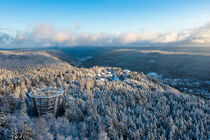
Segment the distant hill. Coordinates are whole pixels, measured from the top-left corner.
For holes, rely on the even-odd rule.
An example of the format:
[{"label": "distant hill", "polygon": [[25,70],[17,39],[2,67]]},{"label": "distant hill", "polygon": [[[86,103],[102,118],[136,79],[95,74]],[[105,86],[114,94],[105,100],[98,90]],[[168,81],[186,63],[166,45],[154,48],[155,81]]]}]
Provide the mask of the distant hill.
[{"label": "distant hill", "polygon": [[202,49],[194,48],[182,48],[178,47],[178,48],[171,47],[165,48],[167,47],[160,48],[152,47],[142,48],[144,47],[135,48],[129,47],[131,48],[114,48],[110,50],[96,56],[89,60],[84,62],[83,66],[87,67],[91,67],[96,65],[103,66],[112,66],[116,67],[127,68],[131,70],[147,73],[151,72],[155,72],[160,74],[166,77],[175,78],[186,78],[200,80],[210,80],[208,76],[210,72],[210,49],[206,48]]}]

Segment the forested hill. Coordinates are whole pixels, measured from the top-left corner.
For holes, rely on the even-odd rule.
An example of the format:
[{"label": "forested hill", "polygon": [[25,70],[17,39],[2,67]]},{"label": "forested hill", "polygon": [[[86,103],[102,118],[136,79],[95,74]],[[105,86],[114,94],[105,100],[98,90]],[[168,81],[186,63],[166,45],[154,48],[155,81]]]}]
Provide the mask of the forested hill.
[{"label": "forested hill", "polygon": [[[209,119],[209,100],[181,93],[175,89],[168,86],[151,77],[147,76],[143,73],[133,72],[128,70],[115,67],[106,67],[78,68],[71,65],[58,58],[53,52],[45,51],[0,51],[0,108],[1,114],[0,139],[18,138],[33,139],[55,139],[59,140],[84,139],[174,139],[209,139],[208,131],[209,127],[208,123]],[[46,87],[56,87],[64,89],[66,96],[62,109],[56,117],[52,114],[49,114],[38,117],[34,116],[31,99],[26,95],[33,89],[45,88]]]}]

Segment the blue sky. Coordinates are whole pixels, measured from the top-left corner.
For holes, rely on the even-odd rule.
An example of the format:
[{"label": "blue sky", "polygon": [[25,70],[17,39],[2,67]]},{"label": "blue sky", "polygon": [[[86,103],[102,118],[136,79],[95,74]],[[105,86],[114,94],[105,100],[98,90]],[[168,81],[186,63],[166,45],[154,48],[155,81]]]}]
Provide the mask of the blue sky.
[{"label": "blue sky", "polygon": [[26,32],[34,27],[34,24],[46,24],[57,29],[74,30],[76,25],[79,32],[97,33],[101,32],[109,34],[119,34],[127,32],[160,32],[162,33],[170,31],[174,31],[176,32],[188,29],[197,28],[204,25],[210,21],[210,0],[0,0],[0,32]]},{"label": "blue sky", "polygon": [[[185,23],[188,24],[192,20],[189,26],[194,26],[199,25],[207,21],[210,16],[210,1],[208,0],[137,0],[0,0],[0,24],[1,28],[10,28],[16,30],[20,30],[25,29],[33,23],[44,23],[51,24],[57,27],[66,28],[71,28],[74,24],[76,22],[85,30],[95,31],[118,32],[130,30],[154,30],[158,31],[174,29],[181,29],[186,27]],[[192,21],[197,19],[200,21]]]}]

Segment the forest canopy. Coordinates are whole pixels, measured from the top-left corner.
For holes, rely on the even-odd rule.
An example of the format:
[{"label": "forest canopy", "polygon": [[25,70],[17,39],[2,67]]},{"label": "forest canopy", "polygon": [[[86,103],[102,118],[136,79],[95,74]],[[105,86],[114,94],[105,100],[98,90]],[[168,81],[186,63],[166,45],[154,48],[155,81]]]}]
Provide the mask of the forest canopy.
[{"label": "forest canopy", "polygon": [[[209,139],[209,100],[199,97],[182,93],[166,85],[151,77],[147,76],[143,73],[133,72],[115,67],[105,67],[79,68],[72,66],[45,52],[29,52],[1,51],[0,54],[0,85],[0,139],[38,139],[66,140],[77,139],[164,139]],[[65,92],[65,99],[57,115],[48,114],[38,117],[34,115],[34,110],[31,99],[27,96],[30,91],[34,89],[47,88],[47,87],[62,88]]]}]

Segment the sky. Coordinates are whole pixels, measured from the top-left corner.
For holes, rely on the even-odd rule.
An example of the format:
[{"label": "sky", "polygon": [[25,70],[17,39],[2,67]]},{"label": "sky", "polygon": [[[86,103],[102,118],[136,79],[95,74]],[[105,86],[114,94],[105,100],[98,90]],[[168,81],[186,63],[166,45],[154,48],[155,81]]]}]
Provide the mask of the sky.
[{"label": "sky", "polygon": [[159,45],[196,45],[201,46],[210,44],[210,0],[0,0],[0,47],[34,47],[63,46],[90,45],[152,45],[156,44]]}]

